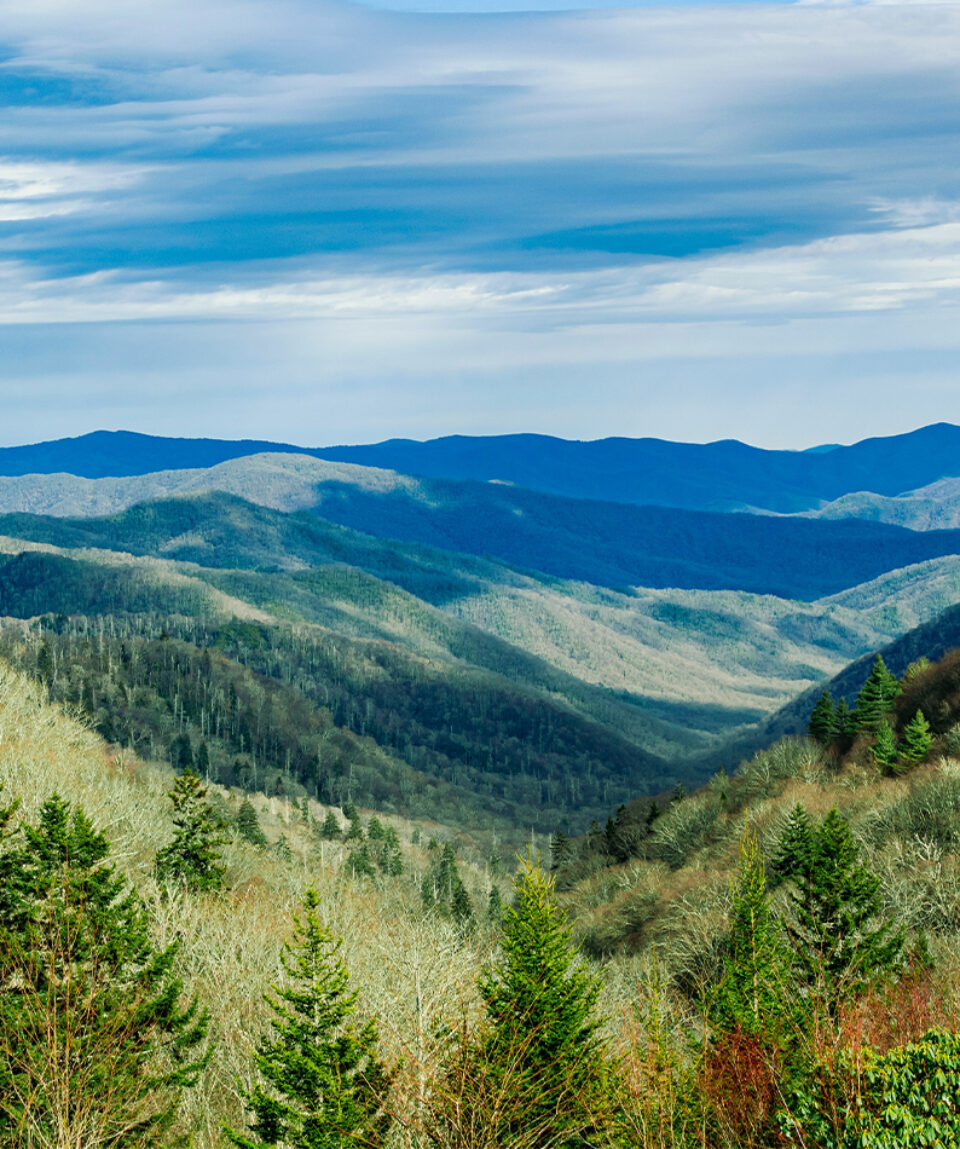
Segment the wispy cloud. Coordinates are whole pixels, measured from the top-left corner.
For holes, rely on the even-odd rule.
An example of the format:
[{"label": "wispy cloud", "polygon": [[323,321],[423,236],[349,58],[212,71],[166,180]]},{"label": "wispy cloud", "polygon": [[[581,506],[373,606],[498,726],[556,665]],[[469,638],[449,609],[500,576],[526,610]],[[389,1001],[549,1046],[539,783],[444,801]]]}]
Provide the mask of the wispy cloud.
[{"label": "wispy cloud", "polygon": [[[526,379],[530,363],[589,363],[600,415],[613,431],[623,427],[621,369],[674,361],[688,383],[673,392],[678,411],[689,405],[692,330],[704,355],[757,361],[777,351],[770,329],[798,333],[796,355],[870,356],[879,334],[872,315],[887,316],[883,344],[937,357],[950,347],[960,285],[960,6],[698,5],[551,13],[432,15],[313,0],[154,1],[135,14],[117,0],[35,0],[29,5],[0,0],[0,262],[0,322],[9,378],[37,378],[36,341],[15,331],[49,326],[68,345],[80,327],[129,326],[122,343],[123,378],[136,388],[137,342],[152,370],[161,343],[143,333],[157,323],[211,324],[207,357],[225,325],[255,327],[272,347],[271,324],[301,324],[302,367],[321,390],[362,366],[374,386],[395,375],[400,354],[408,388],[437,374],[470,376],[478,395],[463,404],[463,431],[495,393],[503,427],[536,426],[535,405],[482,380],[485,372]],[[274,383],[272,403],[294,424],[295,388],[285,402]],[[193,402],[202,405],[216,368],[206,362]],[[316,332],[321,329],[332,356],[316,356]],[[892,397],[907,377],[886,372]],[[960,398],[937,415],[960,419]],[[367,323],[366,344],[351,333]]]}]

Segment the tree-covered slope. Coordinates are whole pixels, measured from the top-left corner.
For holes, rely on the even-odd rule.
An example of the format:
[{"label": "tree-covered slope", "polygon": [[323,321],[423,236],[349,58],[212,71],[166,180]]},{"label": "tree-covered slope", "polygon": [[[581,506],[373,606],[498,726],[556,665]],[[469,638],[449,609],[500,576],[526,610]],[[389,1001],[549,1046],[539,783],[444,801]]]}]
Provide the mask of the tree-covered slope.
[{"label": "tree-covered slope", "polygon": [[635,586],[741,590],[809,600],[832,594],[907,565],[960,552],[960,531],[914,532],[893,526],[849,520],[829,522],[758,515],[724,515],[563,499],[495,484],[397,481],[380,485],[339,480],[318,485],[314,516],[304,511],[284,515],[225,494],[159,500],[137,505],[113,516],[90,519],[0,515],[0,534],[59,545],[105,547],[229,567],[306,566],[337,560],[346,548],[357,549],[357,538],[336,533],[333,523],[380,538],[491,557],[514,566],[609,587]]},{"label": "tree-covered slope", "polygon": [[[618,591],[541,576],[478,557],[374,538],[302,513],[286,515],[221,494],[211,497],[170,499],[137,507],[107,519],[69,519],[5,516],[0,528],[65,544],[62,553],[95,565],[76,586],[26,556],[8,570],[5,593],[22,596],[6,613],[27,616],[47,611],[88,614],[123,608],[109,582],[117,575],[95,571],[96,564],[139,563],[191,587],[229,596],[258,619],[277,617],[320,625],[349,638],[392,642],[415,655],[487,671],[548,694],[656,756],[686,760],[713,751],[735,731],[755,725],[793,696],[960,598],[960,561],[947,557],[891,574],[828,600],[808,604],[739,592],[641,589]],[[165,589],[155,604],[158,611],[198,612],[173,595]],[[27,543],[8,538],[1,549],[54,546],[52,541]],[[131,601],[141,610],[146,591],[137,583]],[[154,558],[122,558],[126,549]]]}]

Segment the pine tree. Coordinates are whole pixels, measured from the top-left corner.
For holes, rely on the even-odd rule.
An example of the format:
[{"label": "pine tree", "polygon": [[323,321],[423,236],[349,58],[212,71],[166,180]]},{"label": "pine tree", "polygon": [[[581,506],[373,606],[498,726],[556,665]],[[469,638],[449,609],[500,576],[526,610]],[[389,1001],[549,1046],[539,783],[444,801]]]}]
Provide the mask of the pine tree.
[{"label": "pine tree", "polygon": [[327,814],[321,828],[321,837],[327,840],[340,840],[342,837],[342,831],[339,819],[331,809]]},{"label": "pine tree", "polygon": [[571,846],[568,838],[559,828],[551,840],[551,870],[558,870],[569,862],[571,855]]},{"label": "pine tree", "polygon": [[267,840],[260,825],[257,813],[248,797],[244,797],[235,819],[235,825],[238,833],[243,839],[260,848],[267,846]]},{"label": "pine tree", "polygon": [[209,750],[206,741],[201,741],[198,748],[196,756],[196,772],[203,778],[209,777],[210,763]]},{"label": "pine tree", "polygon": [[740,863],[732,900],[730,940],[724,975],[716,996],[714,1015],[725,1029],[738,1028],[755,1037],[770,1036],[783,1021],[789,971],[789,957],[780,927],[772,915],[767,896],[764,859],[756,836],[746,826],[740,841]]},{"label": "pine tree", "polygon": [[343,1149],[361,1146],[373,1149],[384,1144],[391,1121],[384,1107],[392,1079],[377,1055],[377,1028],[373,1019],[359,1025],[355,1019],[358,992],[349,990],[349,976],[340,952],[342,940],[333,937],[321,924],[317,893],[309,889],[302,899],[303,914],[296,917],[293,938],[284,948],[282,963],[288,979],[283,987],[276,986],[267,1000],[273,1014],[270,1036],[260,1044],[255,1065],[265,1083],[243,1093],[244,1103],[253,1116],[247,1134],[226,1129],[230,1141],[241,1149],[262,1149],[280,1144],[286,1149]]},{"label": "pine tree", "polygon": [[208,1020],[195,1001],[181,1005],[181,984],[174,974],[177,946],[154,949],[143,904],[108,861],[109,845],[82,811],[54,795],[42,805],[36,825],[23,825],[21,834],[0,847],[0,1144],[6,1146],[81,1146],[85,1149],[133,1149],[161,1144],[177,1113],[183,1091],[195,1085],[210,1056],[204,1047]]},{"label": "pine tree", "polygon": [[790,812],[779,840],[772,868],[773,875],[781,881],[806,875],[809,869],[813,829],[811,819],[802,804],[797,803]]},{"label": "pine tree", "polygon": [[382,872],[388,876],[395,877],[400,876],[404,870],[403,858],[398,835],[394,826],[390,825],[385,827],[382,840],[378,844],[377,863]]},{"label": "pine tree", "polygon": [[495,928],[499,928],[502,924],[504,913],[504,905],[498,886],[492,885],[490,891],[488,901],[488,918],[490,922]]},{"label": "pine tree", "polygon": [[845,698],[841,697],[837,703],[834,716],[834,721],[836,732],[836,737],[847,745],[854,738],[857,732],[857,713],[849,708]]},{"label": "pine tree", "polygon": [[872,670],[858,696],[856,710],[858,730],[874,733],[885,718],[893,712],[896,699],[900,693],[900,684],[887,668],[881,655],[877,654]]},{"label": "pine tree", "polygon": [[612,1116],[612,1066],[600,1035],[601,1021],[596,1008],[602,982],[579,962],[564,915],[555,900],[553,882],[536,861],[524,863],[515,881],[516,906],[505,909],[500,939],[501,957],[482,972],[478,985],[485,1012],[484,1027],[471,1051],[480,1105],[492,1098],[508,1098],[509,1105],[493,1108],[487,1119],[492,1123],[490,1143],[505,1146],[515,1144],[579,1148],[598,1143]]},{"label": "pine tree", "polygon": [[348,828],[345,837],[346,841],[363,841],[365,837],[364,829],[358,813],[355,817],[350,818]]},{"label": "pine tree", "polygon": [[367,844],[363,843],[358,847],[351,850],[344,864],[345,872],[354,877],[376,877],[377,872]]},{"label": "pine tree", "polygon": [[821,985],[830,1002],[861,990],[869,980],[897,970],[903,962],[904,935],[902,928],[895,931],[884,919],[879,878],[861,863],[860,850],[846,822],[835,808],[828,813],[822,824],[810,830],[807,848],[801,852],[790,876],[794,888],[790,896],[791,918],[787,928],[795,952],[796,967],[809,985]]},{"label": "pine tree", "polygon": [[837,732],[836,727],[836,712],[833,698],[828,690],[823,690],[811,714],[809,722],[809,733],[819,744],[824,746],[828,745]]},{"label": "pine tree", "polygon": [[375,815],[372,815],[368,821],[366,833],[368,838],[372,841],[381,840],[384,836],[385,831],[383,825]]},{"label": "pine tree", "polygon": [[451,915],[459,930],[463,934],[472,932],[475,923],[472,902],[466,889],[461,880],[455,886],[451,903]]},{"label": "pine tree", "polygon": [[897,758],[897,749],[896,740],[892,728],[885,720],[877,728],[874,745],[871,750],[872,755],[877,765],[882,769],[891,767]]},{"label": "pine tree", "polygon": [[156,872],[159,882],[179,884],[191,892],[214,891],[222,887],[225,868],[220,859],[220,848],[224,842],[223,826],[207,801],[207,791],[196,772],[187,769],[177,780],[169,794],[174,808],[174,836],[170,843],[156,854]]},{"label": "pine tree", "polygon": [[918,709],[914,717],[904,729],[900,750],[901,757],[910,766],[917,765],[928,757],[932,744],[932,738],[929,725],[922,711]]}]

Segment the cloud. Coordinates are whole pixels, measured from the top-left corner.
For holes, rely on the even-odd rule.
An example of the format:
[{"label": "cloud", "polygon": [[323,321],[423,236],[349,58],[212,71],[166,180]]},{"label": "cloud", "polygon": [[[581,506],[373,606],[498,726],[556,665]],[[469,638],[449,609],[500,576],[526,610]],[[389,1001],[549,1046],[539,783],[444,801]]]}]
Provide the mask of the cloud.
[{"label": "cloud", "polygon": [[[618,428],[625,374],[650,368],[692,381],[694,369],[725,376],[730,358],[778,363],[783,389],[794,386],[778,355],[840,355],[864,364],[877,346],[931,355],[937,380],[952,348],[960,279],[960,76],[956,69],[960,7],[694,5],[594,11],[440,16],[310,0],[154,1],[133,17],[120,0],[35,0],[29,5],[0,0],[0,102],[0,341],[12,346],[7,379],[34,377],[41,329],[70,345],[92,347],[92,328],[124,327],[123,378],[136,391],[136,331],[144,365],[172,352],[153,332],[161,325],[208,325],[210,344],[185,342],[197,355],[224,354],[224,377],[237,378],[226,328],[250,341],[258,331],[274,357],[281,329],[287,378],[369,375],[373,388],[401,375],[417,410],[444,373],[496,394],[507,422],[536,409],[518,390],[483,383],[495,373],[514,380],[574,365],[610,393],[595,415]],[[65,356],[57,368],[83,392],[90,379]],[[466,429],[485,406],[461,391]],[[216,366],[205,359],[195,369],[213,395]],[[97,346],[118,346],[115,331]]]}]

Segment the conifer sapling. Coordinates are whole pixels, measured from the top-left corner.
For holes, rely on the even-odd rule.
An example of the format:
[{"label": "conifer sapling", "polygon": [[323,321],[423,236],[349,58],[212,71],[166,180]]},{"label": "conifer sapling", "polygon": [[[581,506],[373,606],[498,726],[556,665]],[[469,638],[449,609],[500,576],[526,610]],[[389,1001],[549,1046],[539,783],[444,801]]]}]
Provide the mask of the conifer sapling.
[{"label": "conifer sapling", "polygon": [[287,978],[266,998],[272,1011],[271,1032],[258,1049],[255,1065],[264,1081],[242,1095],[253,1117],[245,1134],[226,1129],[229,1140],[241,1149],[259,1149],[280,1144],[287,1149],[343,1149],[360,1146],[375,1149],[384,1144],[391,1123],[385,1105],[392,1078],[378,1057],[376,1022],[356,1020],[357,991],[349,989],[349,975],[340,953],[342,943],[321,925],[317,892],[308,889],[302,900],[302,915],[296,916],[293,938],[285,945],[281,961]]}]

